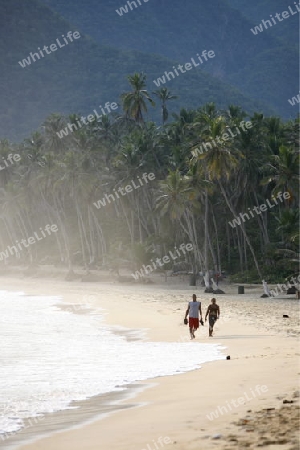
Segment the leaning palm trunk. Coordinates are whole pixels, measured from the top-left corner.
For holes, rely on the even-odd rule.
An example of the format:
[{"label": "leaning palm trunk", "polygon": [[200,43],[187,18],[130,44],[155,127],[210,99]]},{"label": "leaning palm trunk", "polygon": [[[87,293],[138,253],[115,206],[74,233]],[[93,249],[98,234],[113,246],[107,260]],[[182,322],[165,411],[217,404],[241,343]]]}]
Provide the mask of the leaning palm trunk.
[{"label": "leaning palm trunk", "polygon": [[[267,219],[267,214],[260,214],[262,215],[257,215],[258,222],[260,227],[261,228],[264,240],[265,243],[268,244],[270,243],[269,234],[268,236]],[[256,192],[254,195],[257,208],[258,206],[259,208],[259,203]]]},{"label": "leaning palm trunk", "polygon": [[[26,226],[22,217],[21,213],[19,212],[16,217],[16,219],[19,223],[19,227],[23,235],[28,237],[29,236],[29,232],[27,230]],[[33,252],[30,245],[29,247],[28,245],[27,251],[29,256],[30,264],[33,264],[33,260],[34,260],[33,256]],[[35,257],[37,257],[37,252],[35,248]]]},{"label": "leaning palm trunk", "polygon": [[[99,258],[100,253],[102,256],[102,265],[104,265],[106,261],[105,260],[107,249],[106,243],[101,225],[98,219],[95,214],[93,209],[89,205],[89,208],[93,221],[99,240],[98,239],[97,254]],[[100,248],[101,245],[101,250]]]},{"label": "leaning palm trunk", "polygon": [[84,231],[83,227],[81,214],[79,206],[77,200],[75,200],[75,207],[77,215],[77,219],[79,234],[81,247],[83,262],[84,266],[86,271],[88,271],[88,267],[86,255],[86,251],[84,239]]},{"label": "leaning palm trunk", "polygon": [[[243,223],[241,221],[241,230],[244,236],[246,242],[252,255],[258,274],[261,279],[263,278],[257,261],[254,250],[251,244],[247,234]],[[222,194],[231,212],[234,216],[237,216],[233,206],[229,200],[227,196],[226,192],[221,182],[222,181],[218,181]]]},{"label": "leaning palm trunk", "polygon": [[205,272],[207,273],[209,269],[208,258],[208,196],[207,189],[205,189],[204,198],[205,196],[205,209],[204,228],[204,235],[205,233],[204,240],[204,258]]},{"label": "leaning palm trunk", "polygon": [[190,216],[194,217],[192,215],[189,211],[185,211],[184,216],[188,229],[187,235],[191,241],[194,251],[194,257],[192,261],[192,270],[193,274],[191,279],[191,283],[189,283],[193,286],[196,286],[196,283],[197,275],[199,271],[199,263],[201,268],[202,268],[202,264],[203,258],[198,246],[197,241],[197,236],[196,231],[194,226],[193,228],[193,221]]},{"label": "leaning palm trunk", "polygon": [[[52,223],[52,217],[50,212],[54,212],[57,217],[57,211],[55,211],[52,205],[50,205],[48,201],[47,201],[41,188],[40,189],[40,194],[43,202],[43,206],[47,216],[48,216],[49,220],[49,223]],[[60,260],[61,262],[65,262],[65,255],[64,255],[62,246],[61,241],[59,235],[59,233],[54,233],[56,242],[59,250],[60,256]]]},{"label": "leaning palm trunk", "polygon": [[242,239],[241,233],[242,234],[240,229],[237,229],[236,232],[237,244],[239,256],[240,262],[240,271],[243,272],[244,272],[244,263],[243,252],[241,239]]},{"label": "leaning palm trunk", "polygon": [[66,253],[66,258],[68,262],[68,272],[69,274],[73,274],[73,265],[71,252],[71,248],[70,244],[69,235],[66,230],[65,221],[66,223],[66,217],[65,210],[61,204],[61,202],[57,196],[53,194],[54,206],[56,212],[59,225],[59,227],[61,230],[61,235],[63,239],[63,241]]},{"label": "leaning palm trunk", "polygon": [[195,264],[199,263],[202,268],[203,261],[203,257],[201,253],[197,244],[197,239],[192,226],[190,217],[189,212],[185,211],[184,216],[188,228],[189,229],[185,230],[193,246],[195,258]]},{"label": "leaning palm trunk", "polygon": [[[219,237],[218,230],[217,226],[214,211],[212,207],[212,214],[213,222],[215,230],[216,239],[217,251],[217,270],[221,276],[222,270],[220,253]],[[229,251],[230,253],[230,248]]]},{"label": "leaning palm trunk", "polygon": [[196,229],[195,222],[195,218],[193,213],[192,216],[192,222],[193,228],[195,239],[195,243],[198,255],[198,260],[200,265],[200,269],[202,272],[203,268],[203,265],[202,260],[203,262],[203,257],[199,249],[197,234]]},{"label": "leaning palm trunk", "polygon": [[210,271],[206,271],[204,276],[204,280],[205,286],[206,288],[210,288],[209,272]]},{"label": "leaning palm trunk", "polygon": [[210,234],[208,229],[208,244],[212,259],[215,272],[218,272],[218,265],[216,255],[212,244]]}]

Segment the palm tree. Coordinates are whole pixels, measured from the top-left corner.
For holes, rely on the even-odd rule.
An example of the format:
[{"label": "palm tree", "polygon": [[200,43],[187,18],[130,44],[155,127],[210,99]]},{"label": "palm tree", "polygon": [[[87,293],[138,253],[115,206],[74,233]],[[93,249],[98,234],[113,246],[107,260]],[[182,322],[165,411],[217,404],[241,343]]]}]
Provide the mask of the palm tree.
[{"label": "palm tree", "polygon": [[[210,239],[209,226],[208,227],[209,211],[209,206],[208,197],[209,193],[212,193],[213,188],[213,184],[205,178],[205,170],[198,160],[196,163],[191,162],[191,166],[187,175],[185,178],[188,186],[191,188],[191,192],[189,195],[189,200],[199,202],[195,209],[200,209],[200,205],[203,205],[204,209],[204,217],[203,221],[204,225],[204,265],[205,273],[208,273],[209,271],[208,248],[210,247],[212,254],[213,259],[215,260]],[[195,232],[195,239],[198,248],[197,235]],[[193,225],[195,222],[194,218],[192,215]]]},{"label": "palm tree", "polygon": [[200,110],[199,108],[200,113],[201,115],[201,113],[208,117],[208,118],[213,119],[217,118],[219,115],[219,113],[214,102],[207,102]]},{"label": "palm tree", "polygon": [[1,169],[0,182],[0,187],[4,187],[10,180],[13,180],[13,174],[16,170],[17,168],[14,164],[9,167],[6,167],[4,171],[2,171],[2,165],[1,163],[3,163],[2,158],[6,160],[9,154],[12,153],[16,153],[13,144],[12,144],[6,139],[2,140],[0,140],[0,164]]},{"label": "palm tree", "polygon": [[52,114],[47,118],[43,124],[45,143],[48,151],[52,151],[55,154],[61,154],[72,146],[74,142],[75,138],[73,133],[69,133],[69,135],[62,138],[59,137],[58,133],[67,126],[67,120],[62,116],[58,114]]},{"label": "palm tree", "polygon": [[293,148],[282,145],[279,149],[279,154],[271,156],[271,161],[267,163],[264,167],[270,173],[262,180],[262,184],[270,184],[273,186],[272,193],[275,195],[281,191],[289,192],[292,199],[285,203],[288,207],[293,201],[295,202],[297,196],[299,185],[299,152],[295,151]]},{"label": "palm tree", "polygon": [[[265,162],[269,160],[271,151],[266,138],[265,126],[262,121],[257,123],[251,120],[253,127],[246,132],[242,132],[235,140],[237,146],[242,156],[239,160],[239,164],[234,182],[235,186],[234,191],[237,193],[236,198],[236,202],[241,210],[246,210],[247,207],[255,204],[258,208],[261,199],[264,199],[266,194],[260,186],[261,178],[261,167]],[[267,225],[268,213],[264,212],[255,216],[261,231],[261,251],[264,253],[265,248],[270,242]]]},{"label": "palm tree", "polygon": [[279,233],[281,233],[282,239],[285,243],[289,245],[291,244],[297,247],[299,246],[299,208],[291,209],[283,211],[280,217],[275,217],[278,223],[278,226],[276,230]]},{"label": "palm tree", "polygon": [[146,75],[142,73],[137,73],[130,75],[127,78],[133,90],[132,92],[124,93],[121,96],[123,104],[123,108],[125,112],[127,117],[133,118],[137,123],[144,123],[143,112],[147,113],[147,109],[146,100],[148,100],[151,105],[155,106],[154,101],[150,97],[146,89]]},{"label": "palm tree", "polygon": [[[202,271],[203,265],[203,258],[197,242],[197,236],[195,222],[193,213],[193,209],[197,207],[197,200],[193,194],[193,189],[191,186],[191,180],[185,177],[182,177],[178,170],[170,172],[165,181],[160,183],[161,195],[157,196],[156,207],[162,217],[167,216],[171,219],[171,223],[175,224],[175,242],[177,245],[181,230],[188,237],[193,246],[194,252],[193,273],[197,273],[198,271],[196,266],[199,264]],[[180,225],[178,230],[176,225]]]},{"label": "palm tree", "polygon": [[299,208],[294,209],[287,209],[282,212],[280,216],[281,217],[275,216],[275,218],[278,224],[276,231],[281,237],[281,242],[279,242],[279,246],[284,248],[280,248],[275,252],[279,257],[283,267],[286,269],[287,265],[295,272],[299,269],[299,240],[300,236],[299,229]]},{"label": "palm tree", "polygon": [[228,109],[225,113],[225,117],[231,122],[235,124],[234,125],[238,126],[239,124],[247,115],[242,109],[240,106],[234,105],[230,105],[229,104]]},{"label": "palm tree", "polygon": [[[232,199],[232,195],[228,195],[228,191],[230,186],[229,182],[233,174],[236,174],[240,160],[243,156],[241,153],[232,142],[223,141],[215,145],[205,153],[198,155],[198,158],[205,163],[207,172],[209,178],[217,183],[229,209],[234,216],[237,216],[235,208]],[[203,117],[206,123],[205,132],[207,134],[216,142],[217,137],[223,135],[227,128],[226,121],[222,116],[212,119],[205,114]],[[257,271],[262,280],[262,276],[254,250],[243,223],[240,224],[241,231],[252,255]],[[226,188],[225,182],[227,185],[227,191]]]},{"label": "palm tree", "polygon": [[161,87],[160,89],[153,92],[153,94],[157,96],[161,102],[162,122],[163,126],[164,125],[168,118],[168,111],[166,105],[167,101],[178,98],[174,95],[165,87]]},{"label": "palm tree", "polygon": [[279,148],[283,143],[283,126],[279,117],[271,117],[269,118],[265,118],[263,122],[264,122],[264,126],[267,134],[267,139],[268,145],[273,154],[278,154],[279,152]]}]

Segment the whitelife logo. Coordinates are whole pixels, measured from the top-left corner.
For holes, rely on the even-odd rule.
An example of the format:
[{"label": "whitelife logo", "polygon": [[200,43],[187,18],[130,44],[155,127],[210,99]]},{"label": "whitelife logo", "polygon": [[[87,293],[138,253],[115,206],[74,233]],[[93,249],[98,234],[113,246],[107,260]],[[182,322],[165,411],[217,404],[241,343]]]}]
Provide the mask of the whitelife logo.
[{"label": "whitelife logo", "polygon": [[294,104],[299,104],[300,102],[300,91],[298,95],[296,96],[298,97],[291,97],[293,98],[288,100],[288,101],[291,105],[292,106],[296,105]]},{"label": "whitelife logo", "polygon": [[[176,69],[174,65],[173,68],[174,72],[170,71],[170,72],[165,71],[164,76],[160,77],[155,80],[153,80],[154,84],[158,87],[162,84],[164,84],[172,79],[175,79],[175,73],[177,77],[182,73],[185,73],[195,67],[197,67],[204,63],[206,61],[208,61],[208,58],[213,58],[215,57],[215,53],[211,50],[207,52],[206,50],[203,50],[201,56],[197,53],[197,58],[200,63],[197,63],[194,58],[191,58],[191,60],[192,64],[188,62],[183,66],[184,65],[179,64]],[[205,61],[202,60],[203,57]],[[180,73],[177,71],[180,70]],[[183,68],[184,66],[185,70]]]},{"label": "whitelife logo", "polygon": [[153,440],[152,439],[153,444],[147,444],[147,447],[142,449],[143,450],[159,450],[163,448],[164,446],[172,443],[171,439],[167,436],[163,437],[159,437],[157,440],[157,442]]},{"label": "whitelife logo", "polygon": [[[273,297],[277,296],[285,291],[283,291],[283,290],[287,291],[290,287],[291,289],[293,285],[294,286],[296,287],[299,283],[300,285],[300,273],[297,278],[293,277],[291,277],[289,281],[285,284],[277,284],[274,290],[270,290],[270,295]],[[290,282],[291,280],[293,283],[292,285]],[[280,292],[277,290],[280,289]],[[298,288],[299,290],[299,287]]]},{"label": "whitelife logo", "polygon": [[[56,40],[57,45],[53,43],[49,46],[44,46],[42,50],[41,50],[39,46],[38,49],[39,53],[34,53],[30,52],[29,56],[21,61],[18,62],[23,69],[27,66],[31,65],[31,59],[33,63],[34,62],[41,59],[41,57],[45,57],[44,52],[49,55],[50,54],[58,50],[58,48],[62,48],[69,44],[69,42],[73,42],[73,37],[75,40],[80,38],[81,37],[79,32],[77,31],[73,32],[69,31],[66,38],[63,34],[62,36],[63,40],[64,40],[65,44],[62,44],[58,37]],[[69,39],[69,41],[68,42],[67,38]],[[50,50],[47,49],[50,48]]]},{"label": "whitelife logo", "polygon": [[[98,115],[97,109],[93,109],[93,114],[88,115],[87,117],[83,116],[74,123],[68,123],[66,128],[62,129],[58,132],[56,132],[57,136],[61,139],[82,127],[82,124],[86,125],[89,123],[91,123],[97,119],[101,119],[102,115]],[[109,112],[107,113],[113,112],[110,110],[115,110],[118,108],[118,104],[114,102],[106,102],[104,106],[104,108]],[[107,114],[104,110],[101,104],[99,107],[104,116],[105,115]]]},{"label": "whitelife logo", "polygon": [[[231,227],[235,229],[236,225],[241,225],[241,219],[242,219],[244,223],[246,221],[245,217],[246,215],[247,220],[251,220],[249,214],[251,215],[252,218],[255,217],[252,210],[248,207],[249,213],[248,215],[248,213],[240,213],[239,216],[241,217],[236,217],[232,222],[230,221],[228,222]],[[257,215],[262,213],[263,212],[267,211],[268,207],[271,209],[272,208],[279,204],[274,196],[272,199],[274,203],[272,205],[268,199],[266,200],[267,206],[266,204],[262,204],[258,206],[255,206],[253,209]],[[277,195],[277,199],[279,199],[281,203],[282,201],[283,203],[283,199],[289,199],[290,197],[290,193],[288,192],[279,192]]]},{"label": "whitelife logo", "polygon": [[4,166],[2,166],[2,162],[1,161],[0,167],[0,171],[4,170],[14,164],[14,162],[18,162],[21,160],[21,156],[18,154],[10,154],[5,158],[6,157],[2,157],[3,162]]},{"label": "whitelife logo", "polygon": [[124,188],[120,187],[116,190],[115,188],[113,189],[114,193],[109,194],[105,194],[105,197],[92,204],[98,209],[107,205],[107,202],[111,204],[111,198],[113,202],[120,198],[120,196],[118,192],[123,196],[124,196],[133,191],[133,189],[137,189],[144,185],[143,180],[142,182],[142,178],[147,185],[149,180],[151,181],[155,179],[155,177],[154,173],[144,173],[141,179],[138,175],[137,179],[139,184],[137,186],[133,180],[131,180],[131,184],[126,185]]},{"label": "whitelife logo", "polygon": [[[140,0],[137,0],[137,2],[135,1],[127,1],[127,5],[122,6],[119,10],[116,10],[116,11],[119,16],[123,16],[123,14],[125,14],[129,12],[128,7],[129,6],[131,11],[132,10],[133,10],[132,4],[133,6],[134,4],[135,8],[138,8],[138,5],[136,4],[138,3],[141,7],[142,4]],[[142,0],[145,2],[143,3],[147,3],[150,0]]]},{"label": "whitelife logo", "polygon": [[[41,415],[43,416],[40,416],[28,419],[23,419],[22,422],[22,426],[19,430],[3,433],[5,434],[0,434],[0,437],[2,441],[6,440],[20,432],[31,427],[44,420],[45,416]],[[2,426],[6,424],[6,420],[4,418],[3,423],[3,425],[1,420],[1,423]],[[10,424],[7,419],[7,425],[11,425]],[[19,414],[18,410],[15,415]]]},{"label": "whitelife logo", "polygon": [[[250,29],[253,34],[256,35],[263,32],[264,30],[277,24],[290,17],[299,13],[300,12],[299,3],[294,2],[295,8],[296,6],[296,11],[291,8],[293,7],[289,6],[288,7],[288,11],[284,11],[281,13],[276,13],[274,18],[272,14],[270,16],[271,20],[262,20],[261,24]],[[275,16],[278,21],[278,23],[275,19]],[[282,18],[280,16],[281,14]]]},{"label": "whitelife logo", "polygon": [[246,392],[243,393],[244,395],[235,400],[227,401],[226,402],[226,406],[218,406],[218,408],[214,411],[207,415],[205,416],[211,421],[212,421],[229,412],[233,409],[231,405],[235,408],[236,408],[252,400],[263,393],[267,393],[268,389],[266,385],[257,385],[255,388],[257,395],[255,393],[252,389],[250,389],[252,397],[250,395],[250,398]]},{"label": "whitelife logo", "polygon": [[[27,239],[22,239],[20,243],[17,239],[16,244],[11,247],[9,245],[6,250],[1,252],[0,253],[0,261],[9,257],[11,255],[15,255],[19,254],[19,250],[22,250],[29,247],[29,245],[32,245],[46,237],[58,231],[58,228],[56,224],[52,224],[52,225],[47,224],[44,229],[40,228],[40,230],[42,237],[39,236],[38,232],[34,232],[34,236],[30,237],[26,240]],[[47,232],[48,234],[45,233]],[[22,247],[23,244],[23,249]],[[10,251],[10,255],[9,254]]]},{"label": "whitelife logo", "polygon": [[212,150],[213,146],[215,149],[219,145],[223,145],[223,143],[241,134],[239,127],[240,127],[244,133],[245,132],[249,129],[253,127],[253,125],[251,121],[241,121],[239,126],[234,129],[237,133],[238,134],[234,134],[234,132],[228,126],[227,131],[227,132],[222,134],[222,136],[220,135],[215,138],[216,139],[211,139],[209,142],[203,143],[198,147],[192,150],[191,152],[194,157],[196,157],[203,154],[204,151]]},{"label": "whitelife logo", "polygon": [[131,274],[131,275],[136,281],[140,277],[144,277],[144,276],[149,274],[155,270],[157,270],[158,266],[163,268],[164,264],[168,264],[171,260],[175,261],[178,257],[182,256],[179,250],[179,248],[182,252],[184,256],[185,255],[187,250],[188,252],[193,250],[193,245],[190,243],[187,244],[181,244],[178,249],[176,246],[174,250],[177,254],[177,255],[178,256],[174,255],[170,250],[168,255],[166,255],[162,258],[156,258],[155,262],[151,258],[152,265],[143,265],[141,270],[140,271],[136,271],[135,274]]}]

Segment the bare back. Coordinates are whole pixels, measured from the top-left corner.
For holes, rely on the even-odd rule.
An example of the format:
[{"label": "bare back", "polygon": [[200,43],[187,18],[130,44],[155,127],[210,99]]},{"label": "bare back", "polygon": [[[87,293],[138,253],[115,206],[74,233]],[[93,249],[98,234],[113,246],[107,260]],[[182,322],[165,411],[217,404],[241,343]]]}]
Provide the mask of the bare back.
[{"label": "bare back", "polygon": [[216,304],[210,304],[208,307],[208,312],[210,316],[218,316],[219,314],[219,306]]}]

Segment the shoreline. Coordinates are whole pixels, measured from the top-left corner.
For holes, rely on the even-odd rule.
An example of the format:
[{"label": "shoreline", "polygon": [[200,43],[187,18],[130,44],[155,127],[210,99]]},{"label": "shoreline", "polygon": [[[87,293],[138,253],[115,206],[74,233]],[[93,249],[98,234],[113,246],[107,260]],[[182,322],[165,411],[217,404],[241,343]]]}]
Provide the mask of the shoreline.
[{"label": "shoreline", "polygon": [[[81,401],[72,401],[69,406],[69,409],[66,409],[52,413],[46,413],[40,417],[26,419],[25,427],[16,433],[12,433],[6,440],[0,440],[0,448],[12,450],[20,449],[24,446],[34,444],[42,439],[50,437],[65,431],[71,431],[96,422],[116,413],[131,408],[137,408],[143,405],[133,401],[140,392],[151,387],[151,383],[144,382],[131,384],[122,386],[120,391],[114,391],[94,396]],[[29,422],[30,426],[26,426]]]},{"label": "shoreline", "polygon": [[[298,386],[297,375],[299,368],[297,361],[297,349],[291,350],[292,339],[299,335],[299,328],[294,320],[290,334],[283,322],[278,325],[281,335],[277,334],[277,322],[282,310],[292,311],[298,308],[298,303],[276,299],[277,309],[269,310],[270,303],[251,294],[238,297],[234,294],[216,297],[220,304],[232,305],[229,322],[222,324],[212,340],[199,333],[195,341],[205,343],[209,342],[226,346],[231,360],[219,360],[187,373],[147,380],[148,389],[134,393],[134,400],[121,399],[116,411],[120,414],[113,414],[100,420],[96,417],[89,423],[83,423],[79,416],[75,428],[58,431],[45,438],[39,439],[33,443],[20,445],[19,450],[61,450],[95,450],[100,448],[140,450],[160,436],[169,436],[174,444],[169,444],[170,448],[195,450],[204,442],[206,448],[227,448],[221,438],[217,442],[210,437],[217,431],[227,432],[235,430],[232,419],[246,414],[249,406],[243,405],[211,422],[205,417],[230,400],[240,398],[243,392],[249,392],[257,385],[267,385],[268,393],[251,400],[251,410],[264,407],[279,407],[282,401],[276,397],[291,396]],[[109,325],[137,329],[136,324],[147,333],[147,340],[179,342],[179,335],[186,336],[187,330],[181,323],[184,307],[192,290],[197,292],[199,288],[181,286],[175,293],[172,289],[167,294],[165,288],[146,286],[127,286],[60,281],[53,286],[53,281],[37,279],[10,280],[2,278],[1,289],[22,290],[27,294],[63,296],[63,303],[80,303],[84,292],[97,297],[94,306],[106,309],[105,322]],[[265,332],[260,327],[265,323],[264,306],[275,315]],[[254,325],[252,316],[242,312],[246,305],[252,308],[256,320]],[[206,307],[211,294],[199,294]],[[194,396],[188,386],[199,386]],[[115,315],[122,303],[122,316]],[[221,305],[221,316],[225,309]],[[140,406],[132,409],[131,404]],[[286,450],[282,444],[279,449]],[[122,444],[118,441],[122,435]],[[274,371],[278,379],[274,379]],[[116,299],[115,304],[110,298]]]},{"label": "shoreline", "polygon": [[[138,408],[145,405],[145,402],[133,402],[139,393],[156,385],[160,379],[177,374],[160,376],[119,386],[115,386],[118,390],[96,395],[81,401],[72,401],[66,409],[50,413],[46,413],[36,417],[30,417],[24,420],[25,427],[15,432],[5,433],[2,439],[0,434],[0,448],[4,446],[8,449],[13,450],[22,448],[25,445],[33,444],[41,439],[45,438],[58,433],[79,428],[103,419],[114,413],[133,408]],[[64,296],[57,293],[50,295],[57,298],[59,302],[56,306],[59,310],[71,312],[73,314],[84,314],[89,315],[96,312],[98,308],[91,307],[90,303],[70,303],[64,301]],[[109,324],[110,331],[114,334],[123,336],[129,342],[136,341],[147,340],[146,330],[129,328],[111,324]],[[43,288],[38,293],[30,294],[26,289],[23,294],[24,297],[32,297],[39,296],[48,297],[50,294],[45,295]],[[101,314],[101,322],[105,323],[106,310],[100,307],[99,311]],[[15,288],[9,287],[3,291],[15,292]],[[21,285],[23,280],[19,280]],[[184,374],[192,370],[188,370]]]}]

